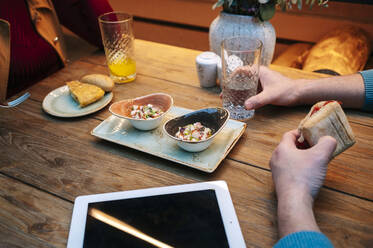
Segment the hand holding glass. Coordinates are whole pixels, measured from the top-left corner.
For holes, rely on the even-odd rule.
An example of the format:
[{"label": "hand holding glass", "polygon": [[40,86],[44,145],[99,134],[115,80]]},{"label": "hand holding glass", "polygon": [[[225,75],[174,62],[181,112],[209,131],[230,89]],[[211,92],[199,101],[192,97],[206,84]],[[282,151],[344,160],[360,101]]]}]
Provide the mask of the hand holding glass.
[{"label": "hand holding glass", "polygon": [[136,76],[136,64],[133,55],[133,44],[134,40],[133,29],[133,19],[131,15],[119,12],[112,12],[101,15],[99,21],[102,39],[106,56],[107,64],[109,68],[110,76],[116,83],[124,83],[133,81]]},{"label": "hand holding glass", "polygon": [[223,102],[223,107],[229,111],[232,119],[246,121],[254,116],[254,110],[246,110],[244,104],[246,99],[257,94],[259,74],[260,59],[262,47],[262,42],[257,39],[252,39],[248,37],[234,37],[224,40],[222,43],[221,51],[223,76],[222,98]]}]

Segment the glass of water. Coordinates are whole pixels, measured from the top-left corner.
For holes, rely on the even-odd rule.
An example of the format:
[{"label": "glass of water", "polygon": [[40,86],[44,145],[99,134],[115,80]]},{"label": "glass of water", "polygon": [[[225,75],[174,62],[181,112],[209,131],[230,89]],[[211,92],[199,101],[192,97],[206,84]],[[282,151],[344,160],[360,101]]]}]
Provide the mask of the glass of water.
[{"label": "glass of water", "polygon": [[223,41],[221,47],[222,69],[223,76],[222,93],[223,107],[227,109],[230,113],[230,117],[237,120],[246,121],[254,116],[254,110],[246,110],[244,104],[246,99],[257,94],[259,74],[260,59],[262,48],[262,41],[248,37],[233,37]]}]

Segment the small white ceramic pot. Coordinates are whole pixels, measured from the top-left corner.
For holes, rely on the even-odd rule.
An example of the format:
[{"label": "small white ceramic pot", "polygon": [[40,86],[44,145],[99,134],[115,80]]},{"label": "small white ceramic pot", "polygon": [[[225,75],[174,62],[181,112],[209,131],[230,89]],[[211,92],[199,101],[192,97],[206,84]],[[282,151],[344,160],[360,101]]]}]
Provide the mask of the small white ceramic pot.
[{"label": "small white ceramic pot", "polygon": [[217,65],[218,59],[216,54],[212,52],[203,52],[196,57],[196,67],[200,84],[201,87],[212,87],[216,85],[217,71]]}]

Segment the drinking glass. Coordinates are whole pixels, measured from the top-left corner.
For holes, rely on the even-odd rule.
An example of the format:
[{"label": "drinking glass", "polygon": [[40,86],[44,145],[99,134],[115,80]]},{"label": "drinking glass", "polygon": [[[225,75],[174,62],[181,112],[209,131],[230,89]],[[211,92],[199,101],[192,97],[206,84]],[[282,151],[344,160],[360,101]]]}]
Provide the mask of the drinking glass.
[{"label": "drinking glass", "polygon": [[134,39],[133,28],[133,17],[128,14],[120,12],[110,12],[99,16],[99,24],[106,57],[107,63],[109,69],[110,77],[117,83],[124,83],[133,81],[136,77],[136,63],[134,59],[133,48]]},{"label": "drinking glass", "polygon": [[253,39],[249,37],[233,37],[223,41],[221,47],[221,52],[223,76],[222,95],[223,105],[230,113],[231,118],[237,120],[246,121],[254,116],[254,110],[246,110],[244,104],[246,99],[257,94],[259,74],[260,59],[262,47],[262,42],[257,39]]}]

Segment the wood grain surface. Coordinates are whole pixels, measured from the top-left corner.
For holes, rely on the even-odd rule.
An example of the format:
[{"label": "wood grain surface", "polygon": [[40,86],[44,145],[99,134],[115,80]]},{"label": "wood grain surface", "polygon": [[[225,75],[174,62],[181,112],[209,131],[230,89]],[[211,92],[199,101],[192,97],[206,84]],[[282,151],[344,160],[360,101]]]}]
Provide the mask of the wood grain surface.
[{"label": "wood grain surface", "polygon": [[[48,93],[68,81],[89,73],[107,73],[103,53],[97,53],[73,63],[30,88],[31,98],[16,108],[0,110],[0,238],[0,247],[62,247],[66,245],[74,198],[80,195],[216,180],[225,180],[228,185],[247,247],[271,247],[277,241],[276,200],[268,162],[283,133],[296,127],[308,111],[308,107],[288,108],[269,106],[257,111],[254,119],[250,120],[246,132],[231,152],[214,173],[208,174],[159,158],[93,137],[89,132],[110,115],[107,107],[96,113],[81,118],[59,118],[48,115],[42,110],[41,102]],[[373,129],[372,115],[350,110],[347,114],[357,138],[357,144],[330,163],[326,180],[315,205],[315,214],[321,229],[332,241],[336,247],[369,247],[373,241],[373,184],[371,179],[373,175]],[[194,66],[194,58],[200,52],[136,40],[136,49],[138,76],[135,82],[116,86],[114,90],[114,101],[155,92],[166,92],[174,97],[175,105],[193,109],[221,105],[218,88],[206,90],[199,87]],[[308,74],[273,66],[280,72],[293,77],[318,77],[318,74]]]},{"label": "wood grain surface", "polygon": [[[364,198],[373,199],[373,182],[368,179],[373,177],[372,162],[373,152],[370,148],[373,142],[373,119],[369,113],[365,119],[355,111],[350,112],[354,114],[348,115],[357,138],[357,143],[351,148],[333,160],[330,164],[325,184],[326,186],[350,193]],[[253,164],[269,170],[268,162],[273,151],[281,139],[283,133],[296,128],[308,111],[307,107],[291,108],[269,106],[257,111],[254,119],[250,121],[243,137],[232,150],[228,157],[247,164]],[[208,90],[200,88],[196,82],[185,78],[179,79],[186,83],[176,83],[170,75],[168,79],[160,73],[156,73],[159,78],[150,77],[149,73],[152,69],[143,69],[146,73],[142,73],[139,67],[139,75],[135,83],[120,85],[115,86],[113,101],[136,97],[156,92],[167,92],[174,97],[175,105],[187,108],[196,109],[207,107],[221,106],[217,88]],[[89,72],[100,73],[105,73],[107,70],[106,66],[91,64],[87,61],[82,62],[78,61],[37,85],[37,92],[32,97],[40,102],[46,94],[66,81],[76,79]],[[103,120],[111,115],[107,111],[101,111],[95,116]],[[147,64],[156,64],[163,60],[159,58],[152,63],[149,55]],[[195,76],[194,67],[188,69],[186,74]],[[302,76],[302,71],[296,70],[290,70],[293,76],[298,72],[298,77]],[[176,51],[172,57],[176,60],[181,55],[181,51]],[[182,64],[177,74],[182,74]],[[171,61],[166,68],[173,66]],[[273,69],[282,68],[274,65]],[[155,54],[161,53],[153,49]]]},{"label": "wood grain surface", "polygon": [[[160,79],[161,79],[180,84],[186,84],[191,86],[198,87],[199,85],[195,64],[195,57],[203,51],[200,51],[188,49],[140,40],[136,40],[135,45],[135,57],[138,64],[137,69],[138,74]],[[328,77],[328,75],[317,73],[307,72],[296,69],[274,65],[270,65],[270,68],[279,72],[286,76],[296,79],[299,78],[315,78]],[[354,110],[347,112],[351,121],[358,121],[362,124],[373,126],[373,115],[370,113],[366,113]],[[108,73],[105,56],[103,56],[103,52],[97,52],[89,56],[82,58],[81,61],[104,66],[103,70],[97,68],[96,70],[102,73]],[[209,91],[216,92],[220,90],[216,88]],[[156,48],[151,44],[157,44]],[[357,118],[353,119],[355,115]]]},{"label": "wood grain surface", "polygon": [[[89,134],[89,130],[99,123],[99,120],[86,119],[75,123],[70,120],[59,120],[53,124],[49,116],[38,113],[27,114],[40,104],[35,101],[29,101],[22,106],[22,113],[27,123],[19,123],[20,127],[14,126],[7,134],[1,133],[3,147],[7,147],[4,153],[15,152],[19,155],[12,158],[1,155],[1,161],[8,159],[6,166],[2,166],[0,172],[11,176],[72,202],[77,195],[101,193],[195,182],[215,180],[223,180],[227,181],[233,201],[245,238],[247,246],[267,247],[273,245],[277,238],[275,211],[276,204],[270,172],[230,160],[225,160],[214,174],[206,174],[180,165],[175,163],[160,159],[107,142],[98,140]],[[347,195],[328,189],[322,189],[321,193],[316,205],[316,215],[321,228],[339,247],[357,246],[358,242],[368,243],[373,229],[373,213],[371,202]],[[24,193],[18,193],[13,196],[27,202],[36,198],[30,193],[30,200],[26,198]],[[52,215],[55,211],[58,216],[62,215],[65,222],[69,221],[70,215],[66,220],[66,214],[61,214],[58,208],[47,213]],[[46,206],[53,204],[56,200],[51,198],[51,203],[38,203]],[[17,219],[25,219],[14,210]],[[259,241],[256,234],[258,231],[262,234]],[[13,192],[6,187],[5,192]],[[38,219],[33,221],[38,223],[42,222]],[[53,235],[66,235],[66,233],[57,234]],[[6,223],[13,221],[6,219]]]},{"label": "wood grain surface", "polygon": [[16,247],[23,242],[29,247],[66,247],[67,238],[72,210],[72,203],[58,198],[34,188],[16,180],[0,174],[0,230],[0,247]]}]

